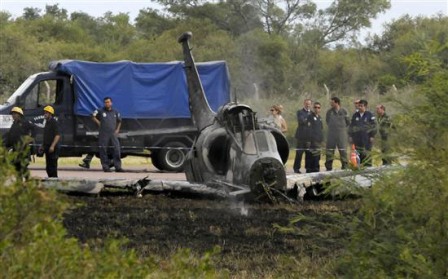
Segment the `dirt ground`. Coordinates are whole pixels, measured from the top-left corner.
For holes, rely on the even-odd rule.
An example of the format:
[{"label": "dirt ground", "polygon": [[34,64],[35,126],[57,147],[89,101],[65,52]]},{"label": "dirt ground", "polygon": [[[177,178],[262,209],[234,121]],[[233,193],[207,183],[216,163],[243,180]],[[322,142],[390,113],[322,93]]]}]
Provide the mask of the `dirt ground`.
[{"label": "dirt ground", "polygon": [[[249,204],[239,201],[221,200],[175,194],[145,194],[141,199],[126,193],[111,193],[100,196],[67,196],[75,206],[64,215],[64,224],[70,234],[84,242],[93,240],[100,243],[106,237],[129,239],[129,246],[135,249],[142,256],[168,257],[181,248],[190,248],[193,253],[200,255],[218,245],[221,249],[219,265],[235,273],[247,270],[257,270],[256,273],[261,274],[266,270],[271,270],[282,257],[301,257],[305,255],[311,258],[324,257],[330,253],[336,253],[344,247],[340,240],[345,237],[343,229],[334,229],[336,219],[332,214],[350,215],[356,208],[356,201],[309,201],[301,204],[287,205]],[[288,227],[291,220],[302,215],[302,220],[287,229],[276,226]]]}]

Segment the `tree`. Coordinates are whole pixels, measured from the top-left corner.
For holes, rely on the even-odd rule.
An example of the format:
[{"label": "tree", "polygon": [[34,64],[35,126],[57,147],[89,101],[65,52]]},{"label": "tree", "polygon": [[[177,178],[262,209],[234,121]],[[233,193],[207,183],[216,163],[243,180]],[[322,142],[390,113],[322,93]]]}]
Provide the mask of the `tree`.
[{"label": "tree", "polygon": [[70,23],[73,28],[81,30],[80,36],[83,37],[78,40],[85,45],[89,45],[92,47],[97,46],[102,43],[101,39],[100,31],[101,25],[99,20],[85,13],[81,12],[73,12],[70,16]]},{"label": "tree", "polygon": [[263,26],[257,9],[250,0],[237,0],[221,1],[217,3],[210,3],[206,1],[202,1],[190,0],[186,1],[182,0],[158,0],[157,2],[165,6],[168,12],[170,12],[175,17],[183,19],[191,18],[196,19],[208,19],[219,28],[228,32],[235,36],[238,36],[247,32]]},{"label": "tree", "polygon": [[130,19],[128,13],[119,13],[115,15],[111,12],[106,12],[103,17],[101,17],[99,22],[100,26],[99,31],[99,35],[98,37],[107,49],[118,51],[124,46],[130,43],[133,39],[135,35],[135,30],[134,26],[130,24]]},{"label": "tree", "polygon": [[41,9],[35,8],[25,7],[24,10],[22,17],[26,20],[33,20],[37,19],[41,17],[40,12],[41,14]]},{"label": "tree", "polygon": [[243,97],[252,97],[257,89],[261,92],[261,96],[268,98],[278,94],[283,94],[287,89],[289,82],[287,78],[289,70],[291,67],[291,61],[288,55],[289,51],[287,42],[280,36],[270,35],[260,30],[255,30],[244,35],[238,38],[236,54],[238,59],[238,66],[234,68],[232,75],[239,78],[234,83],[238,88],[240,93],[243,92]]},{"label": "tree", "polygon": [[45,14],[44,16],[50,16],[56,19],[61,20],[66,20],[68,17],[67,9],[59,8],[59,4],[54,4],[56,5],[46,5]]},{"label": "tree", "polygon": [[[308,37],[312,40],[308,43],[320,47],[324,47],[332,43],[339,42],[346,39],[358,31],[365,27],[370,27],[370,23],[371,19],[375,18],[378,14],[383,12],[390,8],[390,0],[336,0],[327,8],[323,10],[318,10],[309,23],[310,28],[303,28],[303,32],[299,36]],[[309,36],[309,32],[314,35]]]},{"label": "tree", "polygon": [[303,19],[309,19],[314,13],[316,9],[316,5],[312,2],[308,0],[283,0],[279,1],[273,0],[253,0],[263,20],[265,29],[268,34],[286,34],[291,28],[293,23]]},{"label": "tree", "polygon": [[147,39],[156,37],[161,34],[165,31],[174,27],[176,23],[174,19],[166,17],[162,15],[156,10],[150,8],[146,8],[139,11],[139,13],[135,20],[136,24],[135,24],[137,31],[142,37]]},{"label": "tree", "polygon": [[0,28],[0,76],[1,80],[0,87],[0,92],[8,96],[13,93],[18,86],[31,74],[35,72],[40,71],[42,66],[40,58],[38,43],[34,37],[26,35],[21,26],[11,23]]},{"label": "tree", "polygon": [[404,85],[410,83],[422,83],[429,77],[427,73],[434,73],[434,69],[440,68],[448,68],[448,32],[446,28],[448,21],[448,17],[440,15],[429,18],[405,16],[387,25],[381,37],[375,36],[370,43],[369,48],[377,52],[382,60],[387,66],[387,71],[398,81],[399,85]]}]

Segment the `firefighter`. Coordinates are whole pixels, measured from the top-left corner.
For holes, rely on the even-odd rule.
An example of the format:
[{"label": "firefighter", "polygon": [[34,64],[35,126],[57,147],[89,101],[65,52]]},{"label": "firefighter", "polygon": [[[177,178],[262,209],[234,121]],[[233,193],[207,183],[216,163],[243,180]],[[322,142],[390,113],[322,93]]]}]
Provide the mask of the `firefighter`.
[{"label": "firefighter", "polygon": [[59,149],[59,145],[60,135],[57,121],[54,117],[55,110],[52,106],[49,105],[43,108],[44,112],[45,124],[43,136],[43,143],[40,149],[45,155],[46,166],[46,170],[48,177],[58,177],[57,170],[58,165]]},{"label": "firefighter", "polygon": [[16,156],[13,160],[13,163],[19,177],[27,179],[29,178],[29,174],[28,167],[30,160],[31,151],[28,144],[32,143],[34,134],[34,125],[28,121],[24,120],[24,114],[22,109],[18,107],[13,107],[10,113],[13,119],[13,123],[9,130],[5,135],[4,140],[4,144],[7,149],[17,152]]}]

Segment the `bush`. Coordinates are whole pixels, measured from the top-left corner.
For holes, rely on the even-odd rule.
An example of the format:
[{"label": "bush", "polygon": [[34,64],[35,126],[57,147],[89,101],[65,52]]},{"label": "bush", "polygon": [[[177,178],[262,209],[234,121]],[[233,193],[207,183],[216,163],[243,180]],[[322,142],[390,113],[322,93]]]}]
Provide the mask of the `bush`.
[{"label": "bush", "polygon": [[435,75],[417,93],[424,97],[422,102],[417,103],[398,119],[396,132],[399,133],[401,152],[407,155],[408,161],[405,168],[383,178],[363,198],[363,204],[359,214],[354,219],[350,229],[351,235],[347,252],[340,262],[338,271],[345,276],[363,278],[405,277],[418,278],[445,278],[448,274],[448,151],[446,144],[448,139],[448,128],[446,124],[448,117],[448,72],[442,72]]},{"label": "bush", "polygon": [[217,250],[205,254],[202,258],[195,256],[187,250],[180,251],[170,259],[164,260],[153,258],[139,258],[134,250],[125,249],[126,240],[105,240],[103,245],[91,245],[94,249],[88,244],[81,245],[75,238],[68,237],[61,221],[62,212],[68,207],[68,203],[54,191],[49,191],[40,187],[38,181],[33,180],[26,182],[17,179],[13,169],[8,162],[10,155],[0,146],[0,262],[1,278],[142,278],[146,277],[159,278],[208,278],[218,275],[212,264],[212,256],[218,252]]}]

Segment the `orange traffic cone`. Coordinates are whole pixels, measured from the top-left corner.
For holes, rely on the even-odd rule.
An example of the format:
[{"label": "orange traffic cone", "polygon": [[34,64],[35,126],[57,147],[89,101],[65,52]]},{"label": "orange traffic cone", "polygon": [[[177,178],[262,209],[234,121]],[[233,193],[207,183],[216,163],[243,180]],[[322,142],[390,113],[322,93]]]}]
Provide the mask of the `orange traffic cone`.
[{"label": "orange traffic cone", "polygon": [[356,145],[352,144],[351,149],[350,164],[351,162],[352,167],[357,168],[359,164],[358,165],[358,160],[359,156],[355,148],[355,146]]}]

